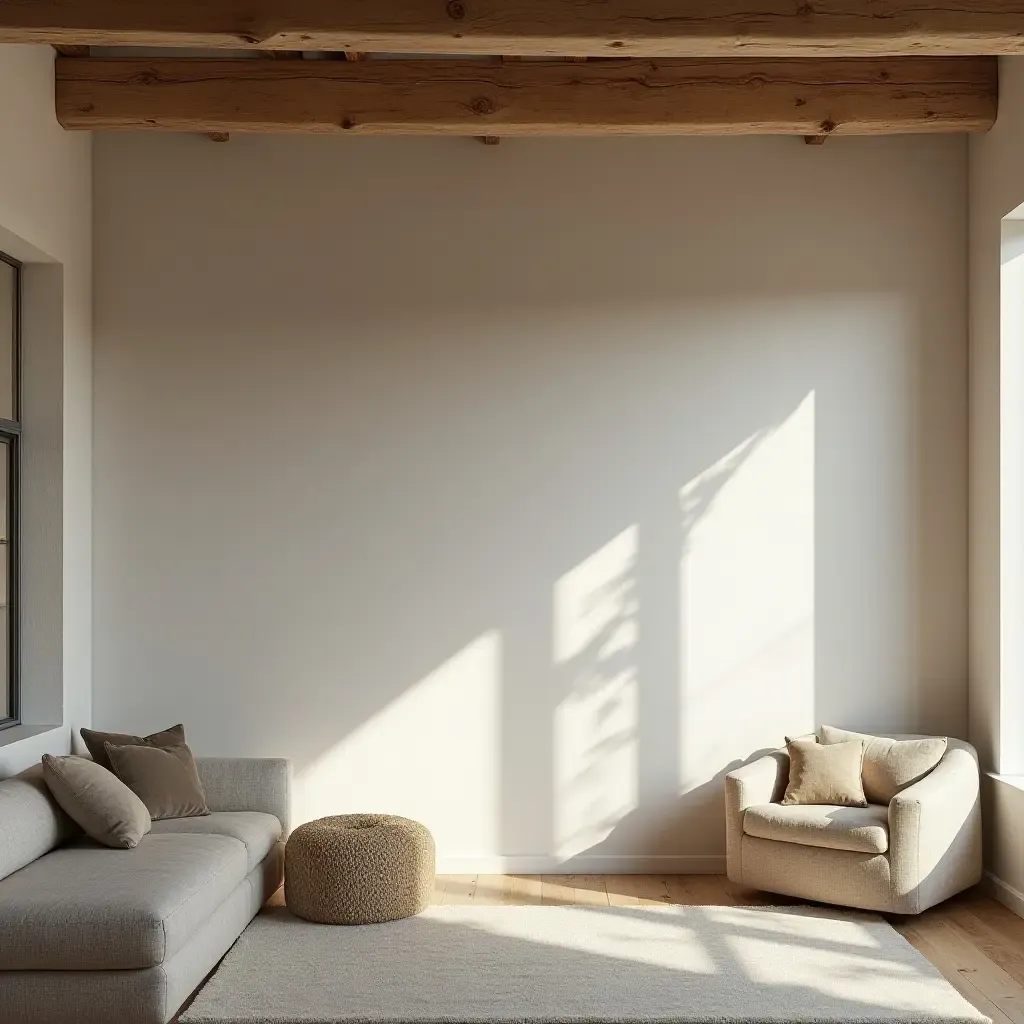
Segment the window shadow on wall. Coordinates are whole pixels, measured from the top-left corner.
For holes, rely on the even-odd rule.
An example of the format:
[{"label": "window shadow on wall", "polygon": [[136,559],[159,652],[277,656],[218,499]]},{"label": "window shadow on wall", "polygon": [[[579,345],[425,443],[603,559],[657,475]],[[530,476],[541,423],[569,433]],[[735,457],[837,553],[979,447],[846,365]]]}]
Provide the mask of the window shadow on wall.
[{"label": "window shadow on wall", "polygon": [[[395,141],[348,146],[260,139],[201,151],[203,189],[181,171],[180,141],[153,140],[125,155],[120,141],[101,142],[97,205],[104,259],[97,301],[96,723],[136,731],[184,719],[199,753],[290,756],[297,766],[297,816],[383,808],[428,820],[446,857],[721,856],[720,775],[732,764],[823,718],[849,727],[940,725],[959,670],[938,665],[943,647],[922,624],[956,620],[956,601],[927,574],[960,535],[948,503],[948,446],[938,431],[947,378],[928,369],[956,327],[957,297],[942,294],[944,237],[904,163],[915,150],[864,146],[855,162],[766,142],[528,145],[484,166],[475,148],[459,164],[443,146]],[[767,647],[780,595],[793,588],[782,561],[766,558],[752,576],[750,550],[776,551],[793,482],[754,474],[813,393],[811,636]],[[867,218],[881,180],[914,215],[906,223]],[[828,248],[807,204],[833,196]],[[285,205],[274,200],[299,167],[304,177]],[[770,204],[755,185],[769,172],[780,185]],[[803,691],[777,690],[795,665]]]}]

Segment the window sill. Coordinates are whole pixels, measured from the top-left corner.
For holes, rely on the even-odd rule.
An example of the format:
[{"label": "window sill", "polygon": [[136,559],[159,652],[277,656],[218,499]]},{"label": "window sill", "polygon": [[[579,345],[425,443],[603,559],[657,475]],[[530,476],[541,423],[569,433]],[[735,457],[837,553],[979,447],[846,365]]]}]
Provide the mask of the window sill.
[{"label": "window sill", "polygon": [[33,725],[19,724],[0,730],[0,748],[54,731],[60,730],[63,726],[57,725]]}]

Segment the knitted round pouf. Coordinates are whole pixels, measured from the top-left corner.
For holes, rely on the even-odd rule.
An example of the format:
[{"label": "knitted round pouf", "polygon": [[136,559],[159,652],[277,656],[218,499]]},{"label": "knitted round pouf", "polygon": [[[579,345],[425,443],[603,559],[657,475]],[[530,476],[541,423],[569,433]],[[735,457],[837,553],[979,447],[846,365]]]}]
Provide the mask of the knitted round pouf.
[{"label": "knitted round pouf", "polygon": [[418,914],[428,906],[432,894],[435,868],[435,844],[427,827],[407,818],[388,815],[357,814],[326,817],[301,825],[293,831],[286,845],[285,896],[288,909],[295,915],[317,923],[354,925],[386,922]]}]

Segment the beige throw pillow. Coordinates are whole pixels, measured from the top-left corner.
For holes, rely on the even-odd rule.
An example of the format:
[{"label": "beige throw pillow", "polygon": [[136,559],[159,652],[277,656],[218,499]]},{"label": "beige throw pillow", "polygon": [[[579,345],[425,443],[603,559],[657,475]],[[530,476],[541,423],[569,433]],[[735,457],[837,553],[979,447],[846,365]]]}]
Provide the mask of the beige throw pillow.
[{"label": "beige throw pillow", "polygon": [[186,742],[183,725],[179,724],[145,737],[130,734],[108,733],[82,728],[80,732],[82,739],[94,761],[107,769],[111,769],[111,765],[104,749],[106,742],[116,746],[135,745],[165,747]]},{"label": "beige throw pillow", "polygon": [[918,781],[935,768],[945,753],[948,743],[946,737],[930,737],[915,739],[899,740],[848,731],[822,725],[820,732],[821,744],[840,744],[854,740],[862,741],[865,749],[862,775],[865,794],[871,803],[887,805],[896,794]]},{"label": "beige throw pillow", "polygon": [[116,776],[93,761],[72,755],[59,757],[46,754],[42,759],[44,780],[54,798],[67,814],[92,838],[110,848],[133,849],[151,829],[151,817],[144,803]]},{"label": "beige throw pillow", "polygon": [[821,804],[862,807],[867,805],[861,779],[863,752],[863,745],[859,740],[826,746],[818,743],[815,739],[794,739],[787,743],[790,760],[789,780],[782,803],[787,805],[804,804]]},{"label": "beige throw pillow", "polygon": [[143,801],[153,820],[198,816],[210,814],[191,750],[184,743],[163,747],[136,745],[116,746],[108,742],[105,746],[105,752],[118,778]]}]

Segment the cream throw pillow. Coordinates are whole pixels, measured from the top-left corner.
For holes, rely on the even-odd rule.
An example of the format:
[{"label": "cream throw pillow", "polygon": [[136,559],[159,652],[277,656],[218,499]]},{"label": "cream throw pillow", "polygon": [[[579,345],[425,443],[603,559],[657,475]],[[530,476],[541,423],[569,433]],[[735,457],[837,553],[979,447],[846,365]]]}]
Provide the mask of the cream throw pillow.
[{"label": "cream throw pillow", "polygon": [[857,739],[864,744],[863,785],[866,796],[871,803],[887,805],[896,794],[918,781],[933,770],[945,754],[948,743],[946,737],[929,737],[917,739],[897,740],[822,726],[820,732],[820,742],[825,745],[843,744]]},{"label": "cream throw pillow", "polygon": [[790,740],[787,744],[790,760],[789,782],[781,804],[787,805],[804,804],[821,804],[863,807],[868,803],[864,793],[861,777],[864,746],[860,740],[824,746],[812,738]]}]

